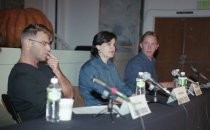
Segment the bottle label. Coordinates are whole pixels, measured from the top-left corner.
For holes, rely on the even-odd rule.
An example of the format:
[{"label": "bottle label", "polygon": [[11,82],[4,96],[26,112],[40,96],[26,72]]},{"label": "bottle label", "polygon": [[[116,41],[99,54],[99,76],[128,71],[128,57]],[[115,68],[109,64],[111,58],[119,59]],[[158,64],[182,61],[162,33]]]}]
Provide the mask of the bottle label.
[{"label": "bottle label", "polygon": [[51,101],[56,101],[61,99],[61,91],[56,89],[50,89],[49,91],[48,89],[47,99]]},{"label": "bottle label", "polygon": [[136,85],[138,88],[142,88],[145,87],[145,81],[144,83],[143,79],[138,79],[136,83]]},{"label": "bottle label", "polygon": [[184,77],[179,77],[179,78],[178,82],[180,86],[186,86],[187,84],[187,79]]}]

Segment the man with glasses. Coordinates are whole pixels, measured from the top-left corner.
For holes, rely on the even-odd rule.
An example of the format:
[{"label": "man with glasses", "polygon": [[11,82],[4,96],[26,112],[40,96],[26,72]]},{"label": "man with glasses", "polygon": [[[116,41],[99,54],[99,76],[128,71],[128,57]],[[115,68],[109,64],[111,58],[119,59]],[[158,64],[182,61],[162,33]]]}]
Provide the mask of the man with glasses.
[{"label": "man with glasses", "polygon": [[23,121],[43,117],[45,116],[46,102],[46,88],[50,83],[50,79],[55,76],[58,78],[59,84],[61,88],[63,97],[69,98],[73,98],[73,90],[72,86],[70,82],[63,74],[60,69],[58,59],[50,53],[51,49],[50,45],[53,39],[53,34],[46,26],[38,24],[31,24],[26,27],[21,34],[21,53],[19,61],[15,64],[10,73],[8,81],[8,92],[7,92],[11,99],[11,101],[15,107],[16,110],[20,115]]}]

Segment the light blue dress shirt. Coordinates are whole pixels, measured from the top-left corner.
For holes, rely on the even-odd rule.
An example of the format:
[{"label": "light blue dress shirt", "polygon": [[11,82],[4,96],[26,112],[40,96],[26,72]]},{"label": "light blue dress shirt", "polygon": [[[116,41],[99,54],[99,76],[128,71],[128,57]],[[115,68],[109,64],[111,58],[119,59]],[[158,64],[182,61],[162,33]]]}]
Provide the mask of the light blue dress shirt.
[{"label": "light blue dress shirt", "polygon": [[[88,106],[98,105],[102,104],[108,100],[103,100],[103,98],[101,98],[102,93],[107,89],[102,86],[92,82],[92,77],[94,77],[94,76],[104,81],[111,86],[116,87],[119,91],[123,93],[127,96],[131,96],[132,95],[132,91],[131,90],[120,78],[115,65],[110,61],[106,64],[102,61],[100,57],[94,57],[89,60],[81,67],[79,77],[79,84],[80,92],[82,95],[84,99],[85,105]],[[115,98],[118,96],[114,95],[113,98]]]}]

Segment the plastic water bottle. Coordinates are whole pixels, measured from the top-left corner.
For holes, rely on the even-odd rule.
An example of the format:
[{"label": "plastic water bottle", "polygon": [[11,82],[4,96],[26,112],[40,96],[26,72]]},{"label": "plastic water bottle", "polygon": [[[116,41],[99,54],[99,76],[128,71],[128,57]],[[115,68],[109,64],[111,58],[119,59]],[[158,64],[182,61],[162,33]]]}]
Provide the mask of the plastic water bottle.
[{"label": "plastic water bottle", "polygon": [[173,69],[175,70],[171,70],[173,71],[171,72],[174,79],[175,85],[175,87],[179,87],[179,78],[178,80],[179,77],[180,69]]},{"label": "plastic water bottle", "polygon": [[143,78],[142,79],[143,72],[139,72],[138,75],[138,77],[136,79],[136,95],[145,95],[145,82]]},{"label": "plastic water bottle", "polygon": [[50,84],[47,88],[47,97],[46,112],[46,120],[49,122],[59,122],[59,102],[61,98],[61,89],[58,84],[58,79],[54,77],[52,79],[51,77],[51,82]]},{"label": "plastic water bottle", "polygon": [[187,86],[187,77],[185,76],[185,72],[181,72],[179,77],[178,78],[178,82],[179,86],[183,87],[182,86],[188,87]]}]

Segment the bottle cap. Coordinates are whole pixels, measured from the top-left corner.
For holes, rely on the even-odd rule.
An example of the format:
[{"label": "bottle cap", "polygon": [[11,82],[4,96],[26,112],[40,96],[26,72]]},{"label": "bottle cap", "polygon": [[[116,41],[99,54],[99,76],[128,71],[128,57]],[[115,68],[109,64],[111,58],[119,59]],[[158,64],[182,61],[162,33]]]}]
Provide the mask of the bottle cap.
[{"label": "bottle cap", "polygon": [[181,72],[181,74],[180,72],[181,76],[185,76],[185,72]]},{"label": "bottle cap", "polygon": [[141,76],[143,75],[143,72],[138,72],[138,75]]},{"label": "bottle cap", "polygon": [[51,83],[54,84],[58,83],[58,79],[56,77],[52,77],[54,78],[51,78]]},{"label": "bottle cap", "polygon": [[175,69],[178,74],[180,71],[180,69]]}]

